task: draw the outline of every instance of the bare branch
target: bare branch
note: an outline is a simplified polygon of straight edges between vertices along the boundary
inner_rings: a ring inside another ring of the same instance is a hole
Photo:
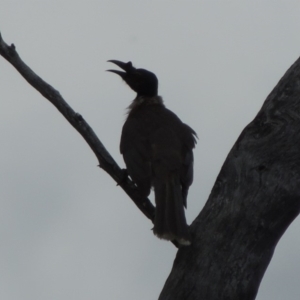
[[[298,216],[300,209],[300,57],[285,74],[267,98],[260,111],[254,119],[243,131],[230,152],[218,176],[210,196],[205,206],[191,226],[193,239],[191,247],[179,249],[172,271],[160,296],[159,300],[176,299],[203,300],[237,299],[250,300],[255,299],[260,283],[271,259],[275,248],[279,240],[292,221]]]
[[[88,144],[96,156],[99,162],[99,166],[107,172],[121,187],[148,219],[153,220],[154,218],[154,207],[149,199],[141,197],[134,183],[125,175],[124,170],[121,169],[110,155],[92,129],[80,114],[76,113],[61,96],[60,93],[31,70],[21,59],[16,50],[14,43],[10,46],[5,43],[0,33],[0,55],[4,57],[9,63],[13,65],[29,84],[37,90],[56,107],[75,129],[78,131]]]
[[[300,58],[286,73],[268,97],[258,115],[243,131],[227,157],[208,200],[205,206],[191,226],[192,246],[180,248],[174,263],[172,271],[160,295],[160,300],[187,299],[191,300],[206,299],[214,300],[225,299],[238,299],[251,300],[255,299],[260,283],[271,259],[275,248],[282,235],[294,219],[299,215],[300,207]],[[123,180],[124,174],[105,149],[95,134],[82,117],[73,111],[56,90],[36,75],[19,57],[13,45],[9,46],[0,38],[0,54],[12,64],[28,82],[47,98],[60,111],[87,142],[97,157],[102,168],[107,171],[132,199],[148,218],[153,219],[154,208],[148,199],[141,199],[134,185],[129,179]]]

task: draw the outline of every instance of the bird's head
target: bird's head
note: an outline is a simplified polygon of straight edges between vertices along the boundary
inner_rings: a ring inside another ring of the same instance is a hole
[[[125,72],[117,70],[107,70],[107,71],[115,73],[122,77],[122,78],[130,87],[130,88],[136,92],[138,96],[151,96],[149,97],[157,96],[158,90],[158,80],[155,74],[147,70],[143,69],[137,69],[133,66],[131,62],[126,63],[116,60],[111,60],[107,61],[115,64],[125,71]]]

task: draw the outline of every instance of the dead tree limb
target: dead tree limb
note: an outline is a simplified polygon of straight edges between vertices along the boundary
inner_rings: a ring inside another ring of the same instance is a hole
[[[76,113],[63,98],[60,93],[42,79],[36,74],[22,61],[15,48],[14,43],[10,46],[5,43],[0,33],[0,55],[4,57],[10,64],[12,64],[28,83],[38,91],[56,107],[74,128],[78,131],[88,144],[96,156],[99,162],[99,166],[107,172],[121,187],[148,219],[153,220],[154,218],[154,207],[149,199],[141,197],[133,182],[128,178],[110,155],[92,129],[80,114]]]
[[[298,59],[285,74],[267,98],[258,114],[254,119],[243,131],[230,152],[217,178],[209,198],[205,206],[191,226],[193,238],[192,246],[179,249],[171,273],[168,278],[159,299],[164,300],[188,299],[193,300],[251,300],[255,299],[260,283],[271,259],[275,248],[282,235],[299,213],[300,205],[300,59]]]
[[[193,241],[191,246],[179,249],[172,270],[160,295],[160,300],[188,299],[193,300],[251,300],[255,299],[261,280],[270,261],[277,243],[287,228],[299,213],[300,205],[300,58],[286,73],[268,97],[258,115],[243,131],[230,152],[218,176],[210,196],[205,206],[191,226]],[[74,112],[55,89],[45,82],[23,63],[16,51],[14,45],[8,46],[0,36],[0,54],[18,70],[23,77],[58,109],[87,142],[98,158],[100,166],[112,176],[148,218],[153,219],[154,209],[150,201],[140,198],[134,185],[129,179],[123,180],[123,173],[106,150],[82,116]]]

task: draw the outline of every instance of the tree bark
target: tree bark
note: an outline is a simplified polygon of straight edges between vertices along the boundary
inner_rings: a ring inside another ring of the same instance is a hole
[[[179,248],[172,270],[158,299],[162,300],[188,299],[193,300],[250,300],[255,299],[260,283],[273,254],[275,248],[282,235],[299,213],[300,205],[300,59],[298,59],[286,73],[267,98],[257,116],[243,131],[230,152],[218,176],[209,198],[205,206],[191,226],[191,230],[193,238],[191,247]]]
[[[299,213],[300,205],[300,58],[286,73],[268,97],[258,115],[243,131],[230,152],[219,174],[207,203],[190,227],[192,238],[192,245],[188,247],[181,247],[178,252],[171,272],[160,295],[159,300],[201,300],[250,300],[255,299],[261,280],[270,261],[278,241],[287,228]],[[124,190],[147,217],[153,220],[154,208],[149,200],[141,198],[134,185],[123,173],[92,130],[80,114],[74,112],[57,91],[35,74],[20,58],[13,44],[9,47],[0,36],[0,55],[13,65],[27,81],[55,106],[84,138],[97,157],[101,166]]]

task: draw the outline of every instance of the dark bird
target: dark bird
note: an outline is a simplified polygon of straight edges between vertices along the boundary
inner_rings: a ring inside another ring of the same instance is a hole
[[[120,151],[124,158],[128,173],[135,183],[143,196],[147,197],[150,193],[150,189],[154,186],[156,208],[153,233],[160,238],[167,240],[174,240],[183,245],[190,245],[191,241],[189,230],[185,217],[184,209],[187,203],[188,190],[193,180],[193,149],[196,143],[196,134],[194,130],[184,123],[171,111],[167,109],[163,103],[162,97],[158,95],[158,80],[155,74],[147,70],[134,68],[131,62],[126,63],[116,60],[108,60],[126,71],[108,70],[119,75],[137,95],[128,108],[128,116],[123,126],[120,145]]]

